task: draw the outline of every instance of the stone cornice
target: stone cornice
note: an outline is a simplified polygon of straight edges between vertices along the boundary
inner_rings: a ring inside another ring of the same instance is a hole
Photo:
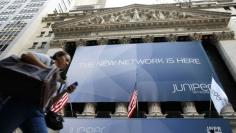
[[[172,10],[168,9],[158,8],[154,6],[134,5],[124,7],[120,8],[114,8],[113,10],[105,11],[95,14],[85,16],[79,19],[74,19],[62,22],[55,23],[52,27],[56,38],[60,38],[64,36],[71,37],[80,37],[80,34],[85,34],[89,35],[95,33],[110,31],[136,31],[142,29],[157,29],[155,30],[162,29],[174,28],[193,29],[215,29],[219,28],[226,29],[230,18],[230,13],[224,13],[204,11],[196,10],[184,9],[180,9]]]
[[[88,25],[73,27],[74,26],[69,27],[53,28],[53,30],[56,36],[61,34],[68,33],[83,33],[98,32],[111,31],[118,30],[116,31],[123,30],[128,30],[147,29],[156,29],[175,28],[181,28],[202,29],[206,28],[210,29],[221,28],[226,28],[229,21],[229,18],[216,18],[214,19],[199,19],[179,20],[165,21],[161,21],[153,22],[155,21],[145,22],[128,23],[110,24],[106,24],[102,25],[96,24],[92,25]]]
[[[100,37],[92,38],[80,38],[82,39],[74,38],[65,38],[55,39],[50,43],[50,47],[53,48],[58,47],[62,48],[65,46],[66,42],[75,42],[77,46],[81,46],[85,45],[87,41],[93,40],[97,40],[98,44],[99,45],[103,45],[108,43],[106,42],[110,39],[118,39],[121,44],[125,44],[129,43],[132,38],[142,38],[144,42],[152,42],[155,36],[156,37],[164,37],[169,41],[176,41],[177,38],[183,36],[188,36],[193,40],[201,40],[204,35],[212,35],[214,40],[216,41],[219,40],[233,40],[234,38],[234,33],[231,31],[217,31],[219,32],[214,31],[210,32],[209,31],[207,32],[198,32],[180,33],[175,33],[157,34],[153,34],[139,35],[121,36]]]

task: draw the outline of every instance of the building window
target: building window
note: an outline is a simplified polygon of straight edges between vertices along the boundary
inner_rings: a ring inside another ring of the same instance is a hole
[[[49,28],[51,24],[52,23],[47,23],[45,27],[42,28]]]
[[[49,31],[48,35],[45,37],[51,37],[53,33],[53,31]]]
[[[0,1],[0,5],[5,5],[9,3],[9,1]]]
[[[1,47],[0,51],[4,51],[8,46],[8,44],[4,44],[6,45],[2,45],[2,49]]]
[[[42,49],[45,48],[46,44],[48,43],[46,42],[42,42],[41,46],[38,47],[38,49]]]
[[[0,21],[5,21],[10,17],[8,16],[2,16],[4,15],[0,16]]]
[[[222,7],[226,10],[231,10],[230,7]]]
[[[23,3],[27,1],[25,0],[15,0],[14,2],[15,4],[19,3]]]
[[[17,10],[8,10],[3,12],[2,11],[1,15],[11,15]]]
[[[32,46],[33,47],[28,48],[31,49],[35,49],[38,44],[38,42],[34,42]]]
[[[16,9],[20,7],[21,7],[22,4],[18,4],[14,5],[11,5],[6,8],[8,9]]]
[[[45,33],[45,31],[42,31],[38,37],[43,37],[43,36]]]
[[[27,5],[25,6],[28,7],[39,7],[43,5],[45,3],[43,2],[38,3],[34,2],[36,3],[30,3]]]
[[[18,20],[27,19],[31,19],[32,18],[34,14],[28,14],[24,15],[18,15],[11,20]]]
[[[19,12],[22,13],[35,13],[40,9],[36,8],[31,8],[29,9],[23,9]]]

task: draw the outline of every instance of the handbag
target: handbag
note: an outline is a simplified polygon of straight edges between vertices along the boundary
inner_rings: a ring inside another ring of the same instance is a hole
[[[50,110],[49,110],[46,112],[45,119],[47,127],[52,129],[55,130],[59,130],[63,128],[63,124],[64,120],[62,116]]]
[[[63,128],[63,124],[64,120],[62,116],[55,112],[51,111],[51,107],[53,104],[51,100],[48,105],[47,104],[45,119],[47,127],[52,129],[55,130],[61,130]],[[58,90],[57,91],[56,95],[58,95],[60,92],[62,88],[62,84],[63,86],[62,82]]]
[[[48,103],[51,98],[51,97],[55,92],[57,89],[56,87],[57,83],[58,69],[54,68],[50,68],[44,69],[39,67],[22,61],[18,56],[12,55],[0,61],[0,82],[1,86],[0,89],[0,93],[7,96],[11,96],[12,98],[33,104],[43,109]]]

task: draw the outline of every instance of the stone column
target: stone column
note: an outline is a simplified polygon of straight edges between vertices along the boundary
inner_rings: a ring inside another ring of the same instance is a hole
[[[222,109],[221,114],[223,117],[231,119],[236,119],[236,114],[231,104],[230,104],[226,106]]]
[[[188,115],[198,114],[195,106],[193,102],[182,102],[181,105],[183,110],[184,116],[185,114]]]
[[[95,118],[96,114],[95,115],[96,105],[95,103],[86,103],[83,111],[82,114],[77,114],[77,117],[83,118],[84,117],[91,118]]]
[[[18,128],[12,133],[22,133],[21,129],[19,128]]]
[[[216,46],[221,56],[226,64],[227,68],[228,66],[229,71],[233,77],[235,82],[236,80],[236,53],[235,55],[236,51],[236,40],[221,40],[223,41],[218,41],[218,43],[216,43]]]
[[[115,112],[112,116],[112,117],[116,117],[127,118],[128,113],[127,110],[127,103],[116,103]]]
[[[198,113],[194,104],[194,102],[182,102],[181,104],[183,111],[183,116],[186,118],[188,118],[191,117],[189,118],[194,117],[203,117],[203,115],[200,116]]]
[[[160,103],[158,102],[151,102],[149,103],[148,104],[148,111],[147,118],[159,117],[163,117],[164,119],[164,116],[161,111]]]

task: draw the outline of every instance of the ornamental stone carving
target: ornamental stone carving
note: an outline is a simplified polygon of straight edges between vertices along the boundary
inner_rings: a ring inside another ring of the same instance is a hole
[[[179,20],[193,18],[201,19],[202,18],[209,18],[209,16],[205,15],[200,15],[186,12],[180,11],[173,11],[165,10],[151,9],[141,10],[141,8],[133,8],[122,11],[107,14],[103,14],[96,16],[91,16],[91,17],[84,20],[82,20],[78,22],[77,23],[78,26],[81,25],[106,24],[115,23],[140,22],[151,21],[170,20]],[[213,17],[212,15],[211,18]]]
[[[213,33],[213,36],[214,40],[218,41],[221,40],[233,40],[234,38],[234,32],[232,31],[227,32],[223,31],[224,32],[217,32]]]
[[[190,35],[191,40],[201,40],[202,38],[202,34],[200,33],[195,33]]]
[[[215,27],[223,27],[227,32],[226,28],[230,18],[230,14],[226,13],[213,12],[209,11],[174,8],[171,11],[170,8],[158,8],[155,6],[132,5],[124,7],[111,9],[106,11],[102,11],[91,14],[91,13],[86,14],[81,17],[77,15],[76,17],[70,19],[63,22],[57,22],[51,26],[55,34],[55,38],[61,39],[70,38],[79,38],[98,37],[98,34],[109,38],[110,35],[116,36],[120,37],[120,35],[132,36],[133,35],[144,35],[145,33],[149,35],[154,34],[154,35],[158,34],[162,35],[174,33],[173,34],[192,32],[205,30],[211,32],[217,31]],[[201,40],[201,35],[195,34],[190,36],[194,40]],[[174,35],[169,35],[171,36],[166,36],[169,41],[176,41],[177,37]],[[233,38],[233,33],[228,33],[224,33],[223,38]],[[121,38],[121,43],[129,43],[130,39],[126,38]],[[150,38],[145,38],[144,42],[145,41],[150,42]],[[144,30],[146,32],[141,34]],[[113,34],[109,34],[110,31]],[[126,32],[123,34],[122,32]]]
[[[49,43],[50,48],[63,48],[64,49],[65,44],[64,46],[65,42],[65,41],[54,40]]]
[[[99,45],[103,45],[108,44],[108,39],[104,38],[101,38],[97,40],[97,41]]]
[[[77,47],[86,45],[86,40],[82,39],[77,40],[76,41],[75,40],[76,44]]]
[[[138,11],[136,10],[138,9],[134,9],[133,16],[131,22],[135,22],[140,21],[140,16]]]
[[[167,41],[171,42],[175,42],[176,41],[178,37],[176,35],[172,34],[168,35],[170,36],[166,36]]]
[[[117,19],[113,14],[111,14],[109,19],[108,22],[109,23],[114,23],[118,20]]]
[[[153,42],[154,38],[153,36],[148,35],[142,38],[145,43],[148,43]]]
[[[131,38],[129,37],[124,36],[124,37],[120,39],[121,44],[128,44],[131,40]]]

